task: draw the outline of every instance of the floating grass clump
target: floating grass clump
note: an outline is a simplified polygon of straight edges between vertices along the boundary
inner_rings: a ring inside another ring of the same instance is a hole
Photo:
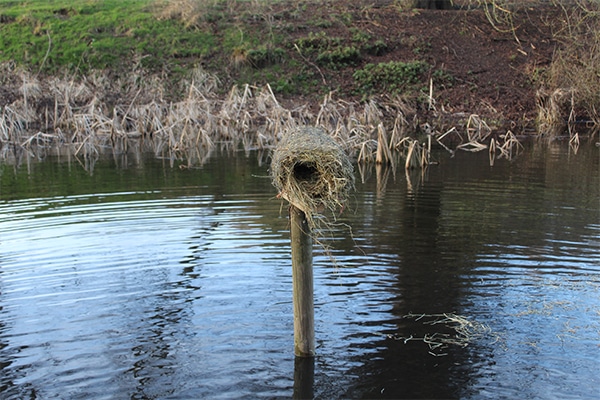
[[[434,356],[444,356],[449,354],[444,351],[450,346],[454,346],[465,347],[477,340],[490,339],[492,343],[496,343],[501,340],[500,336],[492,331],[490,327],[485,324],[473,321],[463,316],[452,313],[434,314],[416,314],[410,313],[402,317],[406,319],[411,319],[415,321],[422,321],[423,325],[444,327],[436,332],[426,333],[422,336],[415,337],[414,335],[404,336],[393,334],[388,334],[387,337],[398,341],[402,341],[406,344],[410,341],[420,341],[428,345],[430,350],[429,353]]]
[[[321,129],[310,127],[302,127],[290,131],[285,134],[273,153],[271,168],[271,176],[275,187],[279,190],[279,195],[304,212],[310,223],[314,214],[327,210],[334,211],[344,208],[354,187],[355,182],[352,164],[344,151],[332,138]]]

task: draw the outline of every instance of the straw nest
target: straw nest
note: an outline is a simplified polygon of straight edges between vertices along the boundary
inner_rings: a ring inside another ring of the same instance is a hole
[[[292,130],[285,134],[273,153],[271,167],[271,176],[274,186],[279,190],[279,195],[304,212],[309,218],[314,214],[329,210],[333,212],[338,209],[343,210],[354,187],[354,177],[353,166],[344,150],[328,135],[322,129],[311,127],[303,127]]]

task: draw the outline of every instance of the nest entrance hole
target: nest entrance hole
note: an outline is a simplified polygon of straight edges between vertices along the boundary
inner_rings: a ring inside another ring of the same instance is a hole
[[[307,183],[311,184],[317,182],[320,178],[320,174],[315,163],[313,162],[296,162],[293,167],[292,171],[292,175],[298,182]]]

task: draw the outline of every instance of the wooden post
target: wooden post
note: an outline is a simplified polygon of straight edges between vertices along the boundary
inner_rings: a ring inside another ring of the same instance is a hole
[[[294,347],[295,355],[299,357],[314,357],[315,353],[313,286],[312,251],[312,239],[306,216],[304,212],[292,204],[290,207],[290,226],[292,261],[293,295],[294,321]]]

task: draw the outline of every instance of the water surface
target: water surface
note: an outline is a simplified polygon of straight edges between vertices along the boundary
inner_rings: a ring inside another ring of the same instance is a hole
[[[351,206],[321,238],[332,250],[315,249],[315,317],[318,354],[313,364],[303,365],[294,361],[289,238],[286,210],[268,180],[267,159],[256,154],[218,155],[200,169],[175,169],[154,158],[103,160],[87,171],[80,163],[50,160],[21,167],[0,165],[0,397],[10,399],[35,398],[105,399],[288,398],[302,394],[322,398],[600,398],[600,180],[599,149],[585,146],[576,156],[565,147],[532,146],[514,161],[499,160],[491,167],[486,155],[458,153],[454,158],[440,154],[440,163],[421,173],[368,168],[357,172],[358,187]],[[468,342],[432,347],[431,342],[457,334],[442,315],[459,316],[472,323],[475,330]]]

